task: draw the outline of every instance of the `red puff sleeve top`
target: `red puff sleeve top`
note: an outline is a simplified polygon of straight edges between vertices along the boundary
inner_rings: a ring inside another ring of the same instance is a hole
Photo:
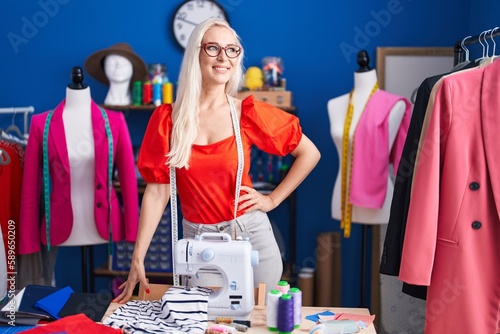
[[[207,145],[193,145],[188,169],[182,168],[176,171],[177,190],[181,206],[182,215],[186,220],[196,223],[213,224],[234,219],[235,184],[237,169],[237,147],[234,135],[218,142]],[[242,140],[244,152],[244,166],[242,184],[252,187],[252,183],[249,175],[252,144],[269,154],[284,156],[294,150],[300,142],[302,135],[302,130],[297,117],[266,103],[254,100],[253,96],[249,96],[242,101],[242,109],[240,123]],[[157,108],[152,114],[142,143],[138,161],[138,168],[145,181],[149,183],[170,183],[169,170],[166,156],[169,151],[169,146],[172,123],[171,115],[172,109],[171,105],[165,104]],[[238,212],[239,217],[243,212]]]

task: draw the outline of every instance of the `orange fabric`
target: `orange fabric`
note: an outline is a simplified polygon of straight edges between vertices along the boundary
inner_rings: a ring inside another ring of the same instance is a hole
[[[231,136],[218,142],[208,145],[193,145],[189,169],[182,168],[177,170],[177,189],[183,217],[191,222],[198,223],[213,224],[234,219],[235,184],[237,168],[237,150],[235,137]],[[253,145],[268,153],[283,156],[293,151],[299,143],[302,136],[302,131],[298,118],[266,103],[254,100],[253,96],[249,96],[242,101],[242,110],[240,123],[245,162],[242,181],[242,185],[253,186],[249,174],[251,149]],[[169,168],[166,162],[166,155],[169,151],[169,142],[172,125],[171,114],[172,110],[171,105],[164,104],[156,109],[150,119],[142,144],[138,162],[138,168],[145,181],[149,183],[169,183]],[[243,213],[239,211],[238,216]]]

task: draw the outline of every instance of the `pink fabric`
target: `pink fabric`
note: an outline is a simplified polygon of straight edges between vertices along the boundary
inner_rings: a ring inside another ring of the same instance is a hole
[[[46,244],[45,218],[43,217],[42,172],[42,148],[44,125],[49,112],[33,115],[31,122],[28,142],[26,149],[21,198],[21,211],[19,227],[19,254],[27,254],[40,251],[40,243]],[[125,119],[121,112],[106,110],[108,117],[113,137],[114,156],[113,163],[118,171],[121,188],[121,194],[123,202],[123,211],[114,189],[112,187],[112,223],[113,241],[119,241],[125,239],[132,242],[136,239],[138,224],[138,194],[133,151],[130,137]],[[65,102],[64,101],[55,108],[50,125],[48,144],[49,172],[52,185],[52,190],[50,198],[51,212],[51,245],[56,246],[68,239],[72,229],[73,215],[71,201],[70,167],[63,120],[62,116]],[[108,144],[102,115],[98,105],[92,102],[91,108],[95,156],[95,179],[89,182],[95,182],[95,204],[94,213],[97,229],[102,238],[107,240],[109,236],[107,193],[108,165]]]
[[[389,171],[389,164],[392,163],[394,167],[394,174],[396,174],[410,123],[412,105],[408,99],[379,89],[370,98],[355,131],[350,194],[350,203],[357,206],[378,209],[382,207],[386,196]],[[389,126],[388,122],[391,109],[399,101],[404,101],[406,107],[404,116],[398,130],[391,152],[389,152]]]

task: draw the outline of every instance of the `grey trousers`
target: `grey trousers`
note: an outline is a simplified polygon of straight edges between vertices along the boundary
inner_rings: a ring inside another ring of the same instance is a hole
[[[259,264],[253,268],[254,276],[254,287],[258,287],[259,283],[266,283],[266,293],[275,288],[281,278],[283,270],[283,265],[280,251],[274,235],[270,221],[266,213],[258,210],[241,216],[234,220],[223,222],[216,224],[202,224],[192,223],[184,219],[182,222],[183,230],[183,238],[194,238],[195,236],[205,232],[212,232],[225,233],[230,234],[232,238],[240,236],[249,240],[252,245],[252,249],[259,251]],[[197,275],[183,277],[183,284],[191,286],[222,286],[223,282],[222,277],[217,271],[207,270],[200,270]]]

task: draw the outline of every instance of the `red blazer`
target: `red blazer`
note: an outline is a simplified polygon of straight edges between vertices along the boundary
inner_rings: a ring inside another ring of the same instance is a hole
[[[18,253],[27,254],[40,251],[40,243],[47,244],[44,212],[43,207],[43,184],[42,173],[43,169],[42,154],[43,133],[46,119],[49,111],[32,116],[25,158],[22,187]],[[125,240],[133,242],[136,238],[138,225],[138,193],[132,144],[125,119],[121,112],[106,110],[113,137],[113,165],[118,172],[121,188],[123,210],[118,200],[114,188],[111,189],[112,225],[113,241]],[[50,229],[50,244],[56,246],[67,240],[72,229],[73,217],[71,202],[70,166],[62,116],[65,100],[55,108],[50,125],[48,141],[48,151],[49,169],[52,186],[50,201],[51,216]],[[99,106],[92,101],[91,108],[95,156],[95,197],[94,216],[98,232],[106,241],[109,237],[107,189],[108,145],[103,118]]]

